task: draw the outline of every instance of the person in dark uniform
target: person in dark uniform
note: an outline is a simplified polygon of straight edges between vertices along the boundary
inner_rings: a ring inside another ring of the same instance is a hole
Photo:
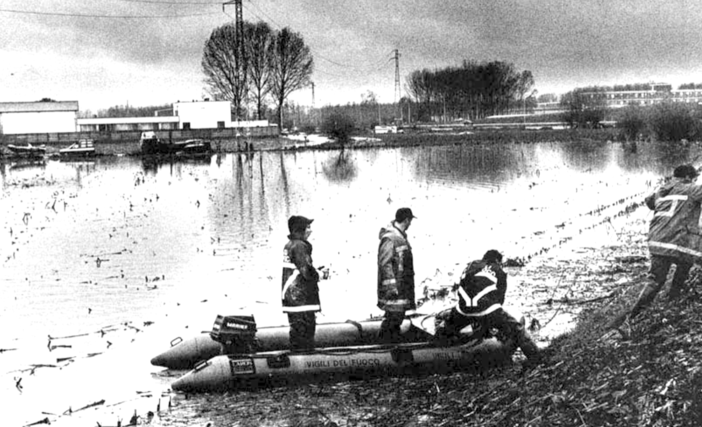
[[[486,329],[497,329],[507,337],[513,339],[532,365],[540,362],[541,357],[539,348],[528,335],[523,324],[503,309],[507,285],[507,275],[502,268],[502,254],[496,250],[488,250],[481,259],[470,262],[463,272],[458,287],[458,301],[455,307],[440,314],[439,318],[442,324],[436,331],[437,338],[449,339],[458,335],[461,329],[472,323],[476,323]]]
[[[312,246],[308,239],[312,231],[311,226],[313,220],[302,216],[291,216],[288,221],[289,237],[283,253],[282,286],[281,293],[283,312],[287,313],[290,329],[290,345],[292,350],[301,350],[314,348],[314,339],[316,328],[316,313],[321,311],[318,285],[319,275],[313,264],[312,257]]]
[[[407,311],[416,309],[413,259],[411,246],[408,241],[406,232],[415,217],[410,208],[401,208],[396,211],[395,220],[380,230],[379,236],[380,242],[378,252],[377,306],[386,312],[379,331],[379,338],[383,343],[400,342],[400,327]]]

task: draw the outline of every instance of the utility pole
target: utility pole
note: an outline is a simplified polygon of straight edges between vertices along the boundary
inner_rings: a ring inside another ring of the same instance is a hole
[[[312,101],[312,106],[314,109],[315,103],[315,86],[314,82],[310,82],[311,87]]]
[[[233,4],[235,5],[235,25],[237,41],[239,42],[237,48],[237,53],[238,57],[243,59],[244,55],[243,34],[243,13],[242,0],[231,0],[223,3],[223,11],[225,10],[225,6]]]
[[[222,4],[223,12],[225,11],[225,6],[233,4],[235,5],[235,32],[237,45],[235,63],[236,61],[236,80],[237,90],[239,90],[240,85],[245,85],[246,79],[245,72],[246,74],[245,61],[244,36],[243,23],[243,13],[242,0],[230,0]],[[240,112],[236,111],[237,120]]]
[[[315,108],[315,86],[314,82],[310,82],[312,98],[312,110],[311,110],[313,117],[313,123],[316,127],[318,124],[317,116]]]
[[[400,55],[398,49],[394,49],[395,71],[395,83],[394,98],[394,102],[396,105],[396,110],[395,115],[397,118],[397,110],[399,106],[399,102],[401,98],[400,82],[399,59]],[[402,113],[400,109],[400,119],[402,119]]]

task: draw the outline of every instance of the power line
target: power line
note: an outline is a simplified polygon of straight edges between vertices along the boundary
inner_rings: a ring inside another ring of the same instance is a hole
[[[199,2],[195,1],[179,1],[157,0],[118,0],[123,2],[132,3],[160,4],[173,5],[173,6],[186,5],[221,5],[221,1],[203,1]]]
[[[343,64],[323,56],[317,52],[318,53],[314,53],[315,58],[319,58],[329,63],[337,66],[359,70],[363,71],[366,69],[348,64]],[[249,3],[254,6],[261,14],[265,16],[267,20],[271,22],[280,29],[284,27],[277,22],[268,14],[259,7],[253,2]],[[382,61],[382,65],[372,71],[376,71],[386,66],[387,62],[386,58],[382,58],[382,59],[373,63],[372,65],[379,65]],[[265,21],[261,16],[252,11],[247,7],[247,11],[253,15],[260,20]]]
[[[11,9],[0,9],[0,13],[8,13],[32,15],[69,17],[90,18],[119,19],[175,19],[214,15],[219,13],[201,13],[177,15],[111,15],[89,14],[79,14],[55,12],[47,12],[27,11]]]

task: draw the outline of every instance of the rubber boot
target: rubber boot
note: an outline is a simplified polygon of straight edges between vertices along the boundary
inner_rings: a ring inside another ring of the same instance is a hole
[[[650,277],[646,279],[646,285],[642,290],[635,304],[632,308],[630,312],[629,318],[633,319],[635,317],[644,309],[650,305],[653,301],[666,281],[658,283],[652,278]]]

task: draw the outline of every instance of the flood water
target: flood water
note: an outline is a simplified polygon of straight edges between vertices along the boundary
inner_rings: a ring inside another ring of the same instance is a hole
[[[29,374],[21,368],[48,362],[63,369],[58,357],[65,353],[72,365],[95,363],[122,348],[128,356],[109,361],[116,382],[124,372],[144,372],[146,388],[153,386],[149,368],[129,363],[145,364],[175,336],[209,329],[216,314],[254,314],[259,325],[286,324],[280,309],[281,252],[286,241],[288,216],[298,214],[313,218],[314,264],[331,267],[331,279],[320,284],[323,311],[317,322],[364,318],[380,313],[375,306],[378,230],[392,219],[396,208],[410,206],[417,217],[408,232],[414,254],[418,296],[426,285],[449,284],[467,262],[496,247],[508,258],[528,258],[588,231],[605,213],[623,209],[623,200],[639,201],[662,175],[669,175],[677,164],[700,157],[698,147],[667,150],[641,145],[636,153],[625,152],[619,144],[542,144],[446,146],[353,150],[342,153],[331,151],[274,152],[217,155],[203,162],[149,163],[139,158],[114,157],[78,162],[43,161],[38,163],[0,162],[0,325],[0,362],[7,378],[25,378],[23,391],[12,385],[3,391],[21,404],[41,410],[30,397]],[[85,342],[60,345],[80,335]],[[142,347],[129,346],[130,342],[144,343]]]

